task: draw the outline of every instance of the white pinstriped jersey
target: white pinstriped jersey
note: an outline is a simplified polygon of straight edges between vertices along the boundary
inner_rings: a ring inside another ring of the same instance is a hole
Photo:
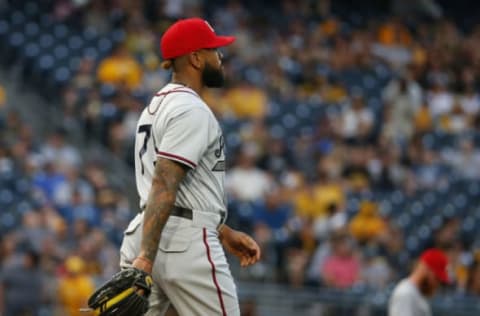
[[[175,205],[186,208],[219,214],[226,211],[226,200],[224,186],[225,166],[224,140],[220,125],[211,110],[198,95],[195,91],[181,85],[170,83],[160,90],[152,99],[149,105],[143,111],[138,122],[135,143],[135,161],[136,183],[140,199],[140,207],[144,208],[150,191],[154,167],[157,157],[167,158],[183,164],[190,168],[185,178],[180,184]]]

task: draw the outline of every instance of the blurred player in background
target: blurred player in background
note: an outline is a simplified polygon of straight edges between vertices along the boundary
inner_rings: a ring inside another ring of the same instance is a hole
[[[413,271],[408,278],[402,280],[395,288],[389,302],[388,313],[389,316],[432,316],[431,308],[428,302],[428,298],[432,297],[438,289],[442,283],[448,283],[449,281],[447,270],[448,260],[446,256],[441,250],[431,248],[425,251],[421,254],[420,259]]]

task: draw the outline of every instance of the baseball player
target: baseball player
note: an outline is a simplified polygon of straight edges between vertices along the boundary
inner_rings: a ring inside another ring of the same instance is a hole
[[[446,255],[440,250],[432,248],[425,251],[421,254],[418,264],[408,278],[402,280],[395,288],[389,301],[388,316],[431,316],[432,314],[427,298],[433,296],[439,287],[441,282],[448,283],[449,280],[447,270],[448,261]]]
[[[164,60],[162,68],[173,70],[171,82],[159,91],[144,110],[138,122],[135,146],[135,163],[136,181],[142,212],[133,219],[126,230],[121,248],[121,267],[127,269],[132,267],[150,274],[153,280],[149,301],[148,316],[164,315],[171,303],[180,315],[240,315],[236,288],[223,249],[238,257],[242,266],[254,264],[260,257],[259,247],[252,238],[225,225],[227,210],[224,186],[225,166],[225,144],[221,129],[213,113],[199,95],[204,87],[222,87],[224,77],[221,56],[217,48],[231,44],[236,38],[229,36],[218,36],[208,22],[198,17],[177,21],[165,32],[161,40],[161,49]]]

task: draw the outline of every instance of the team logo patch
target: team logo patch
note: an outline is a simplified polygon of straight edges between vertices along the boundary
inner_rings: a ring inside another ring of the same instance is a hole
[[[221,160],[223,161],[218,161],[213,168],[212,171],[225,171],[226,169],[226,164],[225,160]]]

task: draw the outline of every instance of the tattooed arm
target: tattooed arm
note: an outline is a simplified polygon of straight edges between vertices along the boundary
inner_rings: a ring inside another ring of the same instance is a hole
[[[161,235],[164,227],[169,217],[175,201],[178,188],[180,183],[183,179],[188,171],[187,167],[174,161],[162,158],[158,158],[156,164],[151,188],[145,210],[143,226],[143,230],[140,253],[133,263],[133,266],[149,273],[152,271],[152,266],[156,256]]]

